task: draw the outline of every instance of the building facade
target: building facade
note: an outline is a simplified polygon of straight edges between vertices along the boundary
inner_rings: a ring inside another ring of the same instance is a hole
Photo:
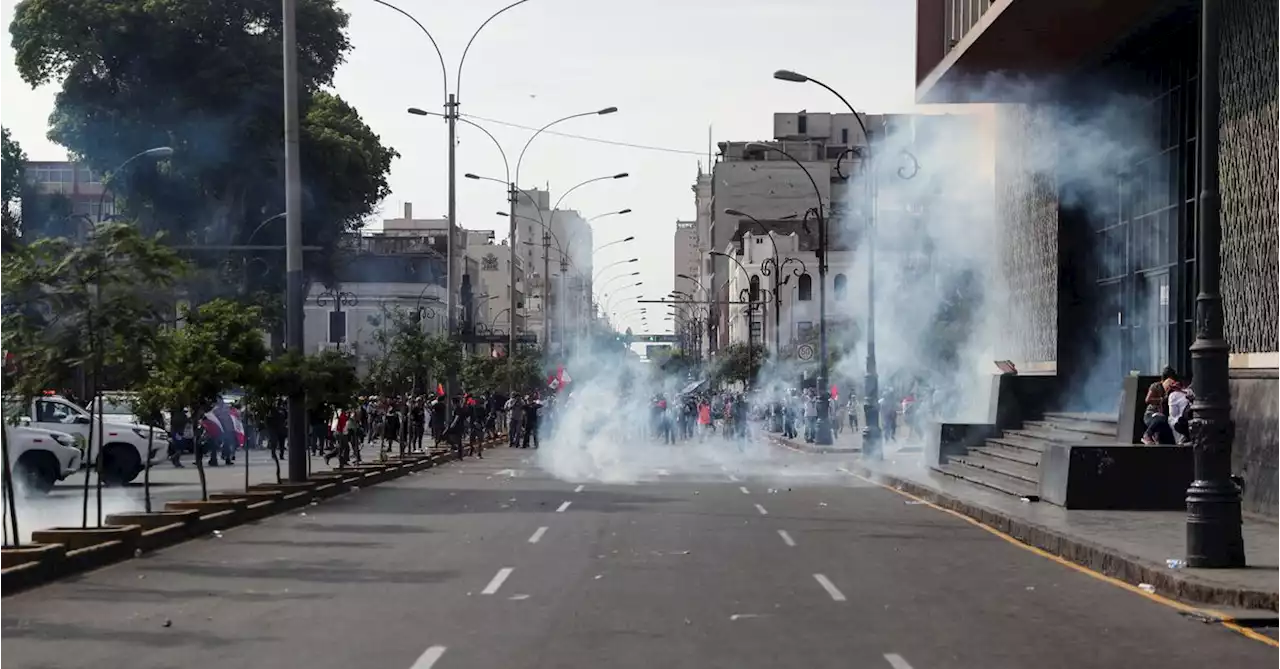
[[[552,345],[561,341],[563,331],[570,331],[592,314],[591,294],[593,273],[592,254],[594,245],[592,230],[587,220],[577,211],[552,209],[550,194],[547,190],[531,189],[522,191],[516,209],[517,251],[527,272],[527,330],[541,338],[548,318]]]
[[[1125,375],[1158,373],[1166,364],[1189,373],[1197,292],[1198,186],[1196,163],[1199,122],[1199,4],[1166,0],[1128,0],[1106,3],[980,2],[917,0],[917,98],[924,103],[999,103],[998,201],[1007,238],[1001,249],[1001,266],[1010,287],[1010,335],[1000,343],[1001,355],[1058,378],[1063,405],[1110,410]],[[1277,4],[1271,0],[1220,1],[1220,94],[1221,268],[1225,334],[1232,347],[1231,380],[1235,427],[1234,472],[1243,476],[1246,509],[1275,515],[1277,502],[1277,369],[1280,365],[1277,236]],[[1018,37],[1034,31],[1035,41]]]

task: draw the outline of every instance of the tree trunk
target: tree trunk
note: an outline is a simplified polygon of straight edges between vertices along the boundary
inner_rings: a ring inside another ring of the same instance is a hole
[[[194,406],[191,412],[193,424],[193,431],[195,459],[201,490],[201,501],[208,501],[208,494],[206,474],[204,468],[204,444],[202,438],[202,431],[200,421],[196,416],[203,416],[203,414],[197,414]]]

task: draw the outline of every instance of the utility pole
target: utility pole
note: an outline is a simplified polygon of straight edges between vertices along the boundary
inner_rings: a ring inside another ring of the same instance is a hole
[[[282,22],[285,149],[286,208],[286,347],[291,352],[302,356],[304,347],[303,322],[304,293],[301,212],[301,184],[299,144],[298,74],[296,32],[297,0],[282,0]],[[305,443],[306,430],[305,393],[296,391],[288,397],[287,433],[288,443],[288,477],[291,482],[305,482],[308,477],[308,458]]]
[[[448,221],[447,226],[448,238],[446,255],[447,275],[446,282],[447,336],[450,342],[458,342],[457,294],[459,282],[456,246],[458,242],[458,230],[456,212],[456,151],[457,139],[456,134],[458,107],[455,94],[451,93],[447,95],[446,110],[448,133]],[[456,372],[451,369],[446,378],[446,398],[452,398],[457,390]],[[452,417],[452,402],[447,399],[445,403],[446,417],[446,425]]]
[[[514,370],[517,339],[516,319],[518,302],[516,293],[517,285],[517,277],[516,264],[518,258],[516,249],[517,237],[517,206],[518,192],[516,183],[512,182],[509,185],[509,232],[508,236],[509,256],[509,324],[507,359],[509,397],[514,397],[516,380]]]

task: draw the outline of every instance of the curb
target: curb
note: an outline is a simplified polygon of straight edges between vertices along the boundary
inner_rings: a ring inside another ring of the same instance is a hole
[[[1027,545],[1091,570],[1135,586],[1143,584],[1154,586],[1155,590],[1172,598],[1192,603],[1242,609],[1277,611],[1280,598],[1276,592],[1208,583],[1187,577],[1184,570],[1173,570],[1128,554],[1115,548],[1082,539],[942,493],[927,486],[870,470],[860,465],[854,465],[859,475],[929,502],[941,508],[958,513]]]
[[[455,452],[429,449],[427,453],[393,458],[355,468],[314,473],[308,482],[300,484],[266,484],[243,493],[225,492],[211,493],[208,502],[186,501],[168,502],[165,511],[151,513],[137,512],[114,514],[103,528],[56,528],[32,532],[45,538],[43,543],[28,543],[19,548],[6,548],[3,552],[3,567],[0,571],[0,596],[5,597],[74,575],[154,552],[186,541],[290,511],[362,488],[386,482],[456,460]],[[485,442],[484,449],[503,444],[505,438]]]
[[[847,468],[850,473],[928,502],[942,509],[956,513],[1003,534],[1014,540],[1098,573],[1133,585],[1148,584],[1164,595],[1184,602],[1238,609],[1280,611],[1280,597],[1277,592],[1208,583],[1189,576],[1185,570],[1174,570],[1126,553],[1118,549],[1075,537],[1066,533],[944,493],[926,485],[870,469],[859,463]],[[774,439],[779,446],[802,452],[807,451],[793,448]]]

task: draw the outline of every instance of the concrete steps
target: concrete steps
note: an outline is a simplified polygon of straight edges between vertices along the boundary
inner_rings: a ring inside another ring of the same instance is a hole
[[[966,455],[950,456],[947,463],[936,468],[940,473],[977,485],[1031,501],[1039,501],[1039,460],[1048,444],[1061,443],[1115,442],[1117,417],[1109,415],[1062,412],[1047,412],[1041,419],[1025,421],[1021,429],[1007,430],[998,436],[986,439],[983,445],[970,448]]]

